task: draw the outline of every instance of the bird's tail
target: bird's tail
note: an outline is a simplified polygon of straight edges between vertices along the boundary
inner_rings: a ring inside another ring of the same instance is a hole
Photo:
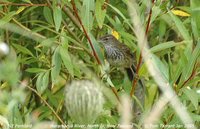
[[[140,80],[139,78],[138,83],[135,88],[134,95],[140,102],[140,103],[144,108],[144,102],[146,90],[145,91],[145,86],[141,78]],[[129,78],[132,82],[137,75],[136,74],[136,69],[134,65],[133,64],[131,68],[127,68],[126,70]],[[134,101],[133,106],[133,108],[136,119],[139,118],[142,112],[142,109],[141,108],[136,101]]]
[[[127,74],[131,82],[132,81],[133,81],[136,76],[136,68],[133,64],[131,67],[132,68],[126,68]],[[139,78],[138,82],[140,86],[144,88],[144,84],[142,80],[140,79]]]

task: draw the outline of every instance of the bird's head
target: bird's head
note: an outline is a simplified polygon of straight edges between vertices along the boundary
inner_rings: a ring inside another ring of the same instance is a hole
[[[114,44],[114,43],[117,39],[112,35],[110,34],[108,34],[99,38],[99,42],[103,44],[103,45],[107,45],[110,44],[108,45]]]

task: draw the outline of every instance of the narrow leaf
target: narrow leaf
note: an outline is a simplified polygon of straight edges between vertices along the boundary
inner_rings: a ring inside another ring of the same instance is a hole
[[[36,83],[36,87],[37,91],[41,94],[45,91],[48,86],[49,80],[49,71],[45,72],[40,73],[37,79]]]
[[[198,107],[198,94],[196,93],[197,92],[191,89],[186,89],[186,87],[183,91],[188,98],[191,102],[197,111]]]
[[[59,75],[61,67],[61,60],[62,62],[59,52],[59,47],[57,48],[56,49],[53,55],[52,60],[52,67],[53,67],[51,71],[51,76],[52,82],[56,82],[57,78]]]
[[[105,0],[98,0],[96,1],[95,10],[95,14],[97,22],[99,26],[99,28],[102,28],[104,22],[106,11],[107,10],[102,8],[102,7],[104,3]]]
[[[188,31],[181,20],[170,11],[169,12],[169,13],[177,28],[180,33],[185,40],[190,40],[191,39],[190,35]]]
[[[51,10],[47,7],[44,7],[43,10],[43,14],[47,22],[53,25],[53,21],[52,14]]]
[[[47,69],[35,68],[30,68],[26,69],[27,72],[34,73],[45,72],[46,70]]]
[[[154,60],[157,66],[157,69],[158,67],[161,73],[162,73],[163,77],[165,77],[166,80],[169,80],[169,74],[168,67],[164,65],[164,64],[157,56],[153,55],[152,57],[154,57],[152,59]]]
[[[177,46],[184,44],[182,43],[176,43],[173,41],[168,41],[170,42],[161,43],[151,48],[150,51],[153,53],[165,50],[166,49],[167,49]]]
[[[94,10],[94,0],[83,0],[83,5],[81,10],[82,12],[81,11],[81,16],[83,23],[83,24],[85,27],[87,32],[88,32],[92,29],[93,23],[93,17],[92,13]]]
[[[24,54],[31,55],[29,56],[34,56],[31,51],[27,49],[27,48],[17,44],[12,44],[16,49]]]
[[[192,12],[191,13],[191,17],[192,15],[191,20],[192,29],[195,39],[198,39],[200,35],[200,23],[199,25],[200,21],[200,16],[199,18],[200,11],[200,7],[199,9],[200,5],[200,1],[198,0],[191,0],[190,3],[191,7],[190,7]]]
[[[56,30],[57,32],[59,29],[61,24],[62,18],[62,11],[60,7],[59,6],[55,6],[53,9],[53,14],[54,22]]]
[[[174,10],[171,10],[173,14],[179,16],[186,17],[190,16],[190,14],[185,12],[181,10],[177,10],[173,9]]]
[[[197,45],[194,50],[190,58],[189,59],[188,63],[186,67],[186,69],[184,69],[183,76],[183,80],[189,79],[188,78],[191,74],[194,68],[194,66],[196,62],[200,55],[200,42],[198,42]]]
[[[60,55],[63,62],[65,66],[71,75],[72,76],[74,76],[73,66],[70,56],[68,52],[68,49],[67,44],[62,44],[62,46],[60,46]]]
[[[0,26],[1,26],[10,21],[16,13],[17,12],[13,11],[8,13],[6,15],[0,19]]]

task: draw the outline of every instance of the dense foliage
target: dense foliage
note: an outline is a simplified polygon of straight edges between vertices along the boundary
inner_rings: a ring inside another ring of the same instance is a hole
[[[95,124],[112,125],[118,125],[120,122],[120,114],[116,108],[118,103],[117,97],[124,93],[129,95],[131,90],[132,84],[123,70],[109,70],[104,60],[104,52],[102,46],[98,43],[97,39],[105,34],[114,33],[119,36],[119,40],[128,46],[135,54],[135,65],[139,64],[140,54],[141,54],[137,42],[127,5],[128,1],[124,0],[62,0],[58,1],[50,0],[0,0],[0,42],[5,42],[9,47],[10,51],[7,53],[0,49],[0,127],[6,128],[6,119],[9,123],[10,127],[18,125],[33,125],[34,128],[39,128],[38,124],[47,125],[52,121],[57,125],[69,125],[75,122],[68,115],[65,105],[65,86],[73,80],[94,79],[99,83],[101,82],[104,88],[103,93],[105,97],[104,110],[96,119]],[[196,127],[200,127],[200,70],[200,0],[182,0],[184,1],[158,0],[152,4],[150,0],[137,0],[138,10],[142,24],[146,30],[147,37],[150,49],[154,56],[154,59],[162,74],[175,92],[193,120]],[[138,66],[138,77],[143,80],[146,88],[145,97],[144,112],[149,112],[162,94],[159,90],[156,83],[147,70],[148,63],[143,61],[140,68]],[[182,129],[183,124],[179,117],[171,106],[167,105],[162,113],[161,117],[158,122],[162,126],[157,128],[163,128],[168,125],[180,125]],[[140,122],[133,124],[135,128],[142,128],[143,119],[141,118]],[[110,80],[104,77],[105,74],[110,76]],[[24,126],[19,128],[25,128]]]

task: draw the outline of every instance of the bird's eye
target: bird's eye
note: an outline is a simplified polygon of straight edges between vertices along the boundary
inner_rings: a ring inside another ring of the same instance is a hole
[[[109,40],[109,37],[106,37],[105,40]]]

